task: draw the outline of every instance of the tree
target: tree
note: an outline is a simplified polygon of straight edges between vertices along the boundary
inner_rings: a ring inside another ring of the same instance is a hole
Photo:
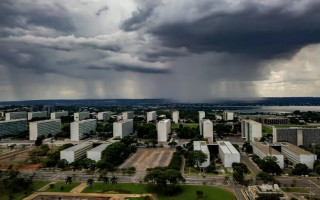
[[[111,184],[114,185],[114,188],[117,183],[118,178],[114,176],[111,178]]]
[[[234,174],[233,172],[233,177],[238,183],[242,184],[244,180],[244,169],[243,171],[242,167],[238,166],[236,166],[233,168]]]
[[[171,142],[167,144],[172,148],[176,148],[175,147],[177,144],[177,142]]]
[[[274,181],[274,180],[273,176],[265,172],[259,172],[257,176],[258,177],[265,183]]]
[[[232,168],[235,168],[237,166],[241,167],[243,169],[244,173],[248,173],[249,171],[247,166],[245,165],[247,164],[241,163],[234,163],[236,162],[232,163]]]
[[[296,164],[296,165],[292,171],[292,174],[295,175],[308,175],[311,171],[312,170],[308,168],[305,164],[300,163]]]
[[[39,136],[38,136],[35,142],[35,146],[39,147],[40,146],[41,146],[43,141],[45,138],[45,136],[43,135]]]
[[[196,164],[197,168],[200,168],[200,164],[201,165],[207,160],[208,156],[206,154],[199,150],[196,150],[192,152],[191,153],[188,158],[188,161],[191,166],[195,166]]]
[[[71,185],[73,181],[71,176],[67,176],[65,184],[66,182],[67,186],[68,184]]]
[[[96,166],[96,161],[93,160],[88,158],[83,158],[81,164],[82,162],[82,167],[85,169],[89,169],[94,170]]]
[[[320,175],[320,164],[315,167],[315,172]]]
[[[63,159],[62,159],[58,161],[57,167],[63,169],[65,169],[69,164],[67,160]]]
[[[92,183],[93,185],[94,181],[92,178],[90,178],[87,180],[87,184],[91,187],[89,188],[92,188]]]

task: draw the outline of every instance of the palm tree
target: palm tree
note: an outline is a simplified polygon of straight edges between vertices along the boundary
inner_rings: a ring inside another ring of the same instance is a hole
[[[117,183],[118,178],[114,176],[111,178],[111,182],[113,186],[114,184],[114,188]]]
[[[87,180],[87,184],[91,187],[89,188],[92,188],[92,183],[93,185],[94,181],[92,178],[90,178]]]
[[[71,176],[68,176],[66,179],[66,184],[67,184],[71,185],[73,181]]]

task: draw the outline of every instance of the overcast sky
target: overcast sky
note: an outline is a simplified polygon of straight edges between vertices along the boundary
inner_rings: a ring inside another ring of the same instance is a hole
[[[170,98],[185,102],[196,102],[207,101],[218,98],[232,98],[298,96],[320,96],[320,0],[204,0],[198,1],[190,0],[65,0],[0,0],[0,101],[36,99],[120,98]]]

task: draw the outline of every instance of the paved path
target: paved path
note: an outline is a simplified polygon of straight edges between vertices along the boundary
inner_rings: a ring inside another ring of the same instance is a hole
[[[248,155],[246,155],[243,153],[241,153],[241,162],[245,163],[254,175],[256,175],[261,171],[255,163],[250,159]]]
[[[70,191],[70,193],[81,193],[88,185],[85,183],[81,183],[81,184],[77,186]]]
[[[43,187],[38,190],[38,192],[42,192],[46,190],[50,187],[51,184],[55,184],[57,182],[51,182],[49,183]]]

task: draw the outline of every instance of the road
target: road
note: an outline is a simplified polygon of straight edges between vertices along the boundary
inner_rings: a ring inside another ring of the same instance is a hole
[[[251,171],[254,175],[256,175],[261,171],[256,164],[252,161],[248,155],[242,152],[240,152],[241,154],[241,162],[245,163],[247,166]]]

